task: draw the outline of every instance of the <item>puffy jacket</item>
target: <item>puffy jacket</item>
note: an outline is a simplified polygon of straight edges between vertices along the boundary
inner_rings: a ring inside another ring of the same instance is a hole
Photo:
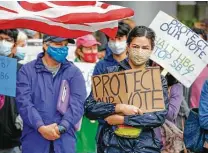
[[[108,72],[108,68],[109,69],[115,68],[114,67],[119,65],[119,61],[118,63],[113,57],[112,52],[108,46],[106,46],[106,54],[103,60],[100,60],[96,65],[94,69],[93,75],[98,75],[103,74]]]
[[[20,140],[21,134],[21,130],[17,129],[15,125],[15,122],[16,118],[18,115],[19,114],[16,107],[15,99],[14,97],[6,96],[5,97],[4,101],[5,99],[4,105],[0,111],[0,150],[3,149],[7,149],[19,146],[21,145]],[[21,65],[22,64],[17,63],[17,71],[20,69]]]
[[[167,112],[168,106],[168,91],[167,82],[165,78],[161,76],[162,80],[163,91],[166,110],[157,112],[142,114],[144,115],[133,115],[124,117],[124,124],[136,127],[143,128],[143,130],[139,137],[134,139],[126,138],[119,137],[114,134],[114,126],[109,125],[105,122],[100,124],[97,139],[97,147],[98,153],[159,153],[162,146],[160,142],[155,135],[154,128],[161,126],[164,123]],[[115,107],[112,103],[96,102],[93,97],[92,92],[87,99],[85,105],[85,113],[88,118],[96,120],[102,120],[107,117],[115,113]],[[127,60],[124,60],[116,67],[109,69],[108,73],[121,71],[131,69],[129,65]]]
[[[84,112],[84,103],[86,96],[86,91],[85,82],[81,72],[73,63],[66,61],[62,64],[58,72],[54,78],[51,73],[46,69],[42,61],[43,53],[38,55],[37,61],[35,60],[22,66],[18,74],[17,81],[17,88],[16,101],[19,112],[23,120],[23,131],[21,140],[23,153],[48,153],[51,142],[42,137],[40,133],[38,132],[38,128],[43,125],[48,125],[54,123],[64,126],[67,130],[67,132],[61,135],[61,137],[53,142],[54,146],[55,153],[74,153],[76,140],[75,135],[75,130],[74,126],[81,118]],[[64,115],[63,115],[57,111],[57,103],[59,95],[59,91],[62,80],[67,80],[70,88],[69,105],[68,109]]]

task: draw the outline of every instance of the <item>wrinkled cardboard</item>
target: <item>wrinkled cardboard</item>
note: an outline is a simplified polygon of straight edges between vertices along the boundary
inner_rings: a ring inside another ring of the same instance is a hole
[[[165,109],[162,86],[161,81],[160,71],[159,67],[148,67],[150,68],[142,69],[135,69],[118,72],[94,76],[92,78],[93,89],[93,93],[94,97],[97,102],[116,103],[122,103],[136,106],[140,108],[144,113],[147,112],[151,112],[160,111]]]

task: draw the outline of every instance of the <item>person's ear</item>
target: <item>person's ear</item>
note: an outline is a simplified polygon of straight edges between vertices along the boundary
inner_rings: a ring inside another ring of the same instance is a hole
[[[46,52],[48,48],[48,45],[45,43],[43,43],[43,47]]]
[[[129,55],[129,45],[127,45],[126,50],[126,54]]]

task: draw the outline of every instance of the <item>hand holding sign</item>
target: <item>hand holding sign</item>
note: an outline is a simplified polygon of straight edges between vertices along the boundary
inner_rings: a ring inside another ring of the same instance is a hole
[[[124,115],[137,115],[137,114],[141,115],[144,113],[137,107],[132,105],[122,104],[117,104],[115,109],[116,113],[122,113]]]
[[[4,95],[11,96],[15,97],[16,93],[16,81],[17,65],[17,60],[15,59],[2,56],[0,56],[0,94]]]

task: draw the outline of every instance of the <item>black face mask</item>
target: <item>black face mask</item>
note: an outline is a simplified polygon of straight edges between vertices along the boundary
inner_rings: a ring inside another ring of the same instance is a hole
[[[178,83],[178,79],[177,81],[171,74],[167,74],[166,77],[168,85],[168,87],[169,87],[177,83]]]

